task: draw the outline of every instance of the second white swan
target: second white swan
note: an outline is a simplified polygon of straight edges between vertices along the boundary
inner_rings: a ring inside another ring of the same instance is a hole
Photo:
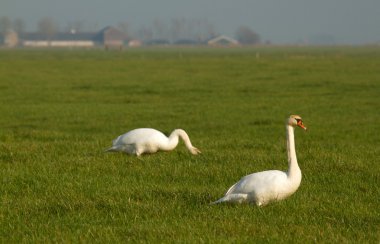
[[[297,160],[296,156],[294,136],[294,129],[296,126],[306,129],[300,116],[296,115],[292,115],[286,120],[287,140],[287,147],[289,168],[287,172],[276,170],[270,170],[251,174],[244,177],[234,185],[230,187],[225,196],[214,202],[213,204],[225,202],[243,203],[245,202],[250,203],[254,203],[258,206],[262,206],[274,201],[281,200],[293,194],[297,190],[300,185],[302,176]]]
[[[189,137],[185,131],[181,129],[176,129],[171,133],[169,137],[166,136],[161,132],[155,129],[149,128],[138,128],[140,129],[135,129],[117,137],[113,142],[113,146],[105,150],[108,152],[115,152],[120,151],[139,156],[144,153],[154,153],[158,151],[169,151],[174,149],[177,145],[179,141],[179,136],[183,140],[187,148],[192,154],[196,154],[200,153],[200,150],[193,146],[190,141]]]

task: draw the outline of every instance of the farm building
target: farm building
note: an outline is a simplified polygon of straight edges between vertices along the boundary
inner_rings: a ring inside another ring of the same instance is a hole
[[[214,38],[213,38],[207,42],[209,44],[207,45],[216,46],[234,46],[239,45],[239,42],[236,40],[230,37],[223,35],[221,35]]]
[[[7,30],[3,38],[2,37],[3,41],[3,42],[6,47],[13,47],[17,45],[18,41],[18,36],[16,32],[12,30],[9,30],[8,32]]]
[[[113,48],[111,47],[121,48],[124,46],[124,42],[127,40],[127,36],[123,32],[113,27],[109,26],[104,28],[95,36],[95,40],[96,40],[100,43],[106,48]]]
[[[9,31],[1,38],[5,46],[12,47],[16,46],[31,47],[86,47],[103,46],[107,48],[113,47],[122,48],[126,39],[127,39],[124,33],[115,28],[111,27],[107,27],[98,32],[77,32],[73,30],[69,32],[62,32],[51,34],[47,34],[34,32],[26,33],[21,33],[19,34],[13,31]]]
[[[95,46],[95,42],[93,39],[93,33],[75,33],[71,32],[69,33],[57,33],[53,35],[49,36],[45,35],[41,33],[28,33],[20,34],[19,39],[21,46],[28,47],[91,47]]]

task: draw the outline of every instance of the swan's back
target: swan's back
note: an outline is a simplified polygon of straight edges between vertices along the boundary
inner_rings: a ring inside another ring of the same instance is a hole
[[[138,144],[148,142],[164,141],[168,138],[161,132],[157,130],[150,128],[139,128],[130,131],[122,135],[121,135],[113,141],[113,145],[123,145]]]
[[[116,138],[113,142],[113,146],[107,149],[106,152],[113,152],[122,151],[130,154],[134,154],[138,156],[144,153],[152,153],[156,152],[164,145],[168,143],[168,138],[161,132],[157,130],[150,128],[138,128],[140,129],[135,129],[128,132]]]

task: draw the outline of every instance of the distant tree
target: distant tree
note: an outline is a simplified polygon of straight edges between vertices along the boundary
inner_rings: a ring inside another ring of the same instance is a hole
[[[137,38],[143,40],[145,42],[152,40],[153,36],[153,31],[151,29],[144,26],[143,26],[138,30],[137,31],[135,35]]]
[[[129,28],[129,24],[126,22],[119,22],[117,26],[118,29],[127,37],[128,37]]]
[[[183,41],[188,42],[194,41],[201,42],[216,36],[217,32],[215,30],[214,26],[205,19],[200,20],[194,19],[178,18],[174,18],[166,22],[159,19],[155,19],[150,27],[142,27],[133,33],[136,38],[146,41],[157,40],[165,40],[173,43],[178,41],[183,42]]]
[[[21,33],[25,32],[25,23],[22,19],[18,18],[14,20],[13,24],[13,28],[17,33]]]
[[[181,33],[183,30],[183,19],[175,18],[171,20],[171,32],[172,40],[177,40],[181,38]]]
[[[11,20],[8,17],[4,16],[0,18],[0,33],[5,33],[5,32],[10,30],[12,26]]]
[[[53,19],[49,17],[45,17],[38,22],[38,31],[44,35],[49,41],[58,30],[58,26],[55,23]]]
[[[159,19],[155,19],[153,23],[154,37],[154,38],[159,39],[167,39],[167,26],[164,22]]]
[[[80,32],[82,32],[84,30],[85,22],[81,20],[76,20],[78,21],[72,21],[68,23],[65,29],[65,31],[73,33]]]
[[[87,22],[85,30],[91,32],[95,32],[99,31],[99,27],[100,28],[98,23],[96,22]]]
[[[204,30],[208,28],[207,22],[202,23],[201,21],[196,20],[181,18],[175,18],[171,20],[170,28],[171,38],[174,41],[181,39],[188,39],[188,40],[192,39],[197,40],[201,39],[204,34],[203,33],[202,29]]]
[[[206,19],[199,19],[194,22],[194,32],[195,38],[196,40],[201,42],[212,38],[218,35],[213,25]]]
[[[245,26],[240,26],[236,32],[236,39],[242,44],[256,44],[260,43],[260,36],[250,28]]]
[[[209,37],[209,38],[217,36],[217,31],[216,31],[214,26],[212,24],[208,23],[207,23],[206,27],[207,29],[207,33]]]

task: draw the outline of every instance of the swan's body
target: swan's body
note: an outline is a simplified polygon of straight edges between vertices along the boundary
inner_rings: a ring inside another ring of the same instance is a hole
[[[193,147],[189,138],[186,132],[181,129],[177,129],[172,132],[169,137],[166,136],[161,132],[157,130],[149,128],[138,128],[130,131],[116,138],[113,142],[113,146],[106,150],[108,152],[113,152],[120,151],[125,152],[129,154],[134,154],[138,156],[144,153],[154,153],[160,150],[165,151],[169,151],[174,149],[177,145],[179,141],[179,137],[181,137],[189,151],[193,154],[197,154],[201,152],[197,148]]]
[[[213,203],[230,202],[241,203],[245,202],[250,203],[254,203],[259,206],[268,204],[269,202],[281,200],[293,194],[297,190],[300,185],[302,176],[297,160],[296,155],[294,137],[294,128],[298,126],[306,130],[306,128],[303,124],[301,117],[293,115],[288,118],[286,125],[287,133],[287,142],[288,160],[289,168],[287,172],[276,170],[270,170],[251,174],[244,177],[230,188],[227,192],[224,197]]]

